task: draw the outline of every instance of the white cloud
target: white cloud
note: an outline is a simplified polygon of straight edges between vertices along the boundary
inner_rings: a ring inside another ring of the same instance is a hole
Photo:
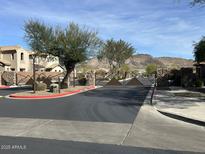
[[[145,1],[141,0],[129,0],[125,1],[121,0],[99,0],[101,1],[92,0],[76,1],[72,0],[68,1],[64,0],[50,2],[45,0],[43,2],[39,0],[35,1],[27,1],[23,0],[19,2],[5,0],[0,8],[0,16],[13,17],[21,19],[22,21],[29,18],[39,18],[50,24],[61,24],[65,26],[69,21],[74,21],[79,23],[88,25],[90,27],[95,28],[100,32],[100,36],[106,39],[112,37],[117,38],[122,38],[134,44],[139,51],[150,50],[147,52],[157,55],[163,55],[168,56],[168,54],[181,56],[190,58],[192,55],[192,44],[194,40],[198,40],[204,33],[203,25],[205,24],[204,18],[205,14],[205,10],[200,10],[196,13],[194,8],[190,8],[186,3],[174,3],[160,0],[156,0],[154,5],[152,0]]]

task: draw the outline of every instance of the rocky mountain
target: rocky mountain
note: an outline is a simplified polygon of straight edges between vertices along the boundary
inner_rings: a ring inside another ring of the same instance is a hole
[[[193,67],[193,60],[180,58],[168,57],[160,57],[158,58],[157,59],[157,60],[164,64],[167,68],[173,68],[188,67]]]
[[[151,55],[145,54],[139,54],[135,55],[127,60],[126,63],[127,64],[134,68],[139,69],[145,69],[147,65],[152,64],[157,64],[159,66],[164,66],[164,64],[157,59],[152,57]]]
[[[155,64],[159,66],[159,67],[168,68],[173,68],[188,67],[192,67],[193,65],[193,60],[185,59],[181,58],[169,57],[152,57],[151,55],[147,54],[137,54],[127,60],[126,61],[125,63],[129,65],[131,68],[136,69],[142,70],[146,68],[147,65],[151,64]],[[100,61],[96,58],[94,58],[89,60],[85,63],[90,67],[95,68],[101,68],[108,69],[109,67],[108,62],[107,64],[106,60]]]

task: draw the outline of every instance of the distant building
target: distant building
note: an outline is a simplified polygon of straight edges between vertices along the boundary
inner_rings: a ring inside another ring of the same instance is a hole
[[[46,66],[45,71],[50,72],[63,72],[64,70],[64,68],[59,64],[54,64]]]
[[[16,45],[17,46],[0,46],[0,71],[6,71],[27,72],[31,72],[33,69],[33,52],[31,51],[26,50],[21,47]],[[36,58],[36,67],[37,71],[41,71],[58,72],[63,72],[64,70],[64,68],[60,65],[59,60],[57,57],[49,56],[45,57],[40,57]]]
[[[39,71],[56,72],[62,72],[64,71],[64,67],[60,65],[59,59],[60,58],[56,57],[50,55],[45,57],[43,56],[44,57],[40,57],[36,58],[36,69]],[[31,69],[32,71],[32,68]]]
[[[19,46],[1,46],[0,49],[0,60],[3,65],[2,64],[1,70],[8,71],[29,71],[30,64],[29,57],[29,51],[27,51]]]

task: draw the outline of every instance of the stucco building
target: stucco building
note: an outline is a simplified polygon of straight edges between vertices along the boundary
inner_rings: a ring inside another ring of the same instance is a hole
[[[0,60],[3,65],[5,65],[4,70],[2,67],[1,70],[8,71],[29,71],[30,64],[29,61],[29,51],[27,51],[19,46],[1,46],[0,49]]]
[[[15,46],[0,46],[0,71],[7,71],[26,72],[31,72],[33,68],[33,52],[31,51],[26,50],[21,47],[17,45]],[[64,69],[59,63],[59,59],[56,57],[46,56],[48,57],[38,57],[35,62],[37,71],[41,71],[58,72],[63,72],[64,70]]]

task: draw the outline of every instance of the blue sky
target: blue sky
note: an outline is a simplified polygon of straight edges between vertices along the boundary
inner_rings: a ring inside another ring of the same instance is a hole
[[[28,47],[23,37],[24,35],[23,26],[25,21],[31,18],[39,19],[51,25],[59,25],[65,27],[69,22],[73,21],[81,25],[85,25],[98,31],[100,37],[104,40],[111,38],[118,39],[123,39],[133,44],[138,53],[147,53],[156,56],[172,56],[177,57],[192,58],[193,46],[193,42],[199,40],[205,33],[205,7],[190,7],[189,0],[0,0],[0,45],[14,45],[18,44],[28,49]]]

